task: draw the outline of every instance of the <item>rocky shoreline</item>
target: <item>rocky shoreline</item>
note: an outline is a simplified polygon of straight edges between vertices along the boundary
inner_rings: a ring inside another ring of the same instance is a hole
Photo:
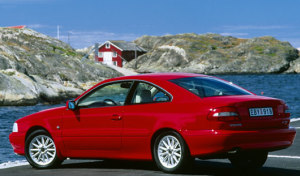
[[[201,35],[190,33],[192,34],[184,34],[160,36],[144,36],[139,38],[134,42],[149,51],[147,53],[128,63],[125,67],[136,69],[137,72],[188,72],[208,74],[254,74],[287,73],[300,73],[300,63],[299,52],[296,48],[292,47],[290,43],[280,41],[272,37],[267,36],[248,39],[242,39],[228,36],[224,36],[217,34],[205,34]]]
[[[58,40],[29,29],[16,29],[0,28],[0,106],[13,106],[34,105],[41,102],[54,103],[58,103],[65,99],[78,96],[93,85],[104,79],[121,76],[122,74],[100,63],[95,63],[92,61],[81,62],[82,55],[79,54],[67,44]]]

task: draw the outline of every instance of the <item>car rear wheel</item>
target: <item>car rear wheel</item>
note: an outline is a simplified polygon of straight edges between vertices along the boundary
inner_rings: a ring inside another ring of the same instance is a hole
[[[239,169],[258,169],[262,167],[266,161],[268,156],[268,152],[244,152],[246,153],[241,153],[234,156],[229,157],[229,159],[234,167],[238,168]]]
[[[188,148],[181,136],[177,133],[173,131],[167,131],[169,132],[164,132],[159,135],[155,140],[153,147],[153,155],[155,162],[159,169],[160,169],[165,172],[170,173],[175,173],[181,171],[187,167],[192,161],[192,159],[190,156]]]
[[[44,168],[49,168],[54,167],[58,165],[62,162],[57,156],[57,151],[56,146],[53,139],[52,138],[45,130],[37,130],[30,134],[26,140],[25,153],[25,155],[27,160],[33,167],[41,169]]]

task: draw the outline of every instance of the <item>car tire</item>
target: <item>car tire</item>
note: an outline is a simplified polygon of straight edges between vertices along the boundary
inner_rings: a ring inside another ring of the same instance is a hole
[[[268,156],[268,152],[264,152],[264,151],[262,152],[245,152],[232,156],[229,157],[229,159],[231,163],[235,168],[245,170],[254,170],[258,169],[262,167],[266,161]]]
[[[177,173],[183,171],[189,167],[190,167],[194,160],[190,155],[189,149],[188,148],[185,142],[181,136],[181,135],[174,131],[168,131],[160,134],[159,134],[155,140],[152,151],[153,151],[153,157],[156,164],[159,169],[167,173]]]
[[[52,168],[57,166],[61,164],[62,160],[57,157],[57,149],[53,139],[52,138],[49,133],[44,130],[37,130],[33,132],[26,138],[25,145],[25,156],[27,160],[30,164],[32,166],[35,168],[41,169]]]

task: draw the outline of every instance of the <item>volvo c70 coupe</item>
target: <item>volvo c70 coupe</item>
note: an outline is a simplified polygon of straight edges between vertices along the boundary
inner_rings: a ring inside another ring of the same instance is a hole
[[[268,152],[283,149],[292,145],[296,132],[294,128],[289,127],[290,117],[287,106],[283,100],[257,95],[230,82],[211,76],[186,73],[155,73],[121,77],[104,80],[85,92],[73,101],[68,101],[66,106],[42,111],[22,118],[16,121],[13,126],[13,131],[10,135],[10,141],[16,154],[24,155],[29,163],[36,168],[48,168],[58,166],[66,158],[111,159],[134,160],[153,160],[161,171],[172,173],[180,171],[188,167],[195,158],[205,159],[214,158],[228,158],[235,167],[245,169],[256,169],[262,167],[268,156]]]

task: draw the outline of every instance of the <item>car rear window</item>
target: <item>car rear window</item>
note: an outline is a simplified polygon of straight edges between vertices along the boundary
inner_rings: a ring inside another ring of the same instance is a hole
[[[223,80],[212,77],[186,77],[188,78],[183,78],[170,80],[170,81],[187,90],[203,98],[204,97],[222,96],[237,95],[251,95],[251,93],[229,82],[223,81]]]

